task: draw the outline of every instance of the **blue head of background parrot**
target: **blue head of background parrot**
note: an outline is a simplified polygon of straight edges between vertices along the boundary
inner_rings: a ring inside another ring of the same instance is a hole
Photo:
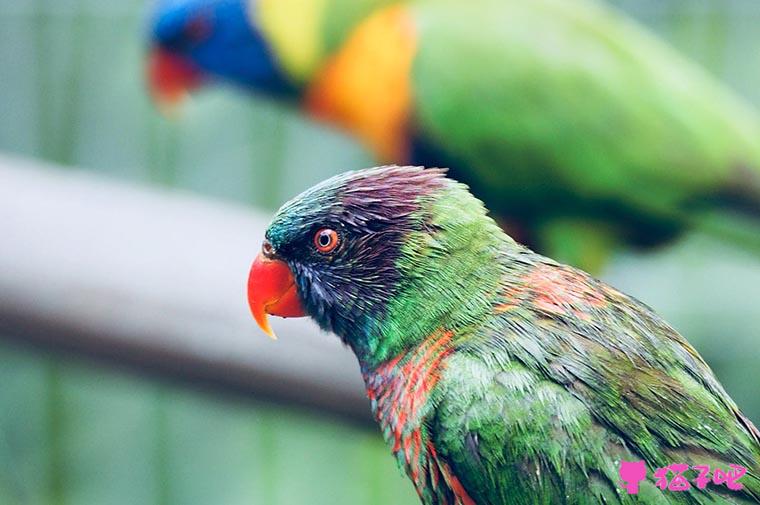
[[[174,102],[209,78],[220,79],[246,87],[253,87],[265,91],[280,93],[287,91],[289,87],[263,38],[252,21],[252,3],[244,0],[160,0],[157,5],[150,21],[151,54],[148,70],[150,87],[155,99],[160,102]]]

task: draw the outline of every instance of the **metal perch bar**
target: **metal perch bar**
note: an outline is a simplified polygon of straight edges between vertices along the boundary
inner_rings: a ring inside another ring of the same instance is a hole
[[[368,404],[355,359],[333,336],[325,335],[307,319],[273,321],[279,341],[267,339],[251,319],[244,295],[249,265],[259,248],[268,218],[259,212],[237,205],[212,201],[182,192],[121,184],[69,169],[58,169],[35,162],[0,155],[0,334],[38,345],[101,357],[135,367],[146,368],[186,380],[201,381],[228,390],[309,407],[361,422],[369,421]]]

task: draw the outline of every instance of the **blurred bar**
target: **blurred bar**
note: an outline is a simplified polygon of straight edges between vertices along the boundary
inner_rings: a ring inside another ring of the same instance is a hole
[[[246,207],[206,200],[186,193],[119,184],[82,172],[57,168],[22,159],[0,156],[0,334],[13,336],[28,344],[88,355],[183,380],[205,383],[228,391],[308,407],[362,423],[369,421],[368,406],[356,361],[334,336],[324,334],[307,319],[273,321],[279,340],[271,341],[258,329],[249,314],[244,291],[249,266],[259,247],[268,218]]]

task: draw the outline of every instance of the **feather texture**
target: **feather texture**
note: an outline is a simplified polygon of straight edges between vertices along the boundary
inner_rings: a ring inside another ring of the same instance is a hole
[[[648,307],[583,272],[534,253],[505,235],[465,186],[447,178],[442,171],[408,167],[383,167],[344,174],[318,185],[283,206],[266,233],[278,256],[289,263],[308,313],[326,328],[335,331],[357,354],[374,414],[397,460],[408,473],[424,504],[593,503],[748,503],[760,501],[760,434],[733,402],[703,360],[687,341]],[[636,497],[625,494],[618,478],[622,461],[645,461],[650,470],[673,463],[729,468],[730,463],[748,468],[739,492],[718,486],[684,492],[662,491],[647,479]],[[314,254],[306,239],[311,231],[327,223],[341,230],[343,247],[327,257]]]

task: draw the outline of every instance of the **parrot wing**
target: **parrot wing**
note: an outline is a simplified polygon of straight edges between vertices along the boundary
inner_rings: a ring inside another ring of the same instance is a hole
[[[512,280],[486,331],[458,351],[444,374],[433,433],[437,451],[451,466],[466,489],[491,494],[472,498],[479,503],[510,503],[528,491],[540,496],[584,496],[592,502],[619,502],[624,495],[618,493],[620,461],[645,460],[650,471],[675,463],[702,464],[728,469],[731,463],[749,469],[741,480],[744,490],[734,491],[722,486],[711,486],[703,493],[687,493],[695,503],[708,502],[720,495],[730,504],[760,501],[760,433],[738,409],[699,355],[681,336],[644,305],[577,270],[541,258],[520,280]],[[643,482],[639,499],[646,503],[660,502],[666,497],[678,503],[680,493],[658,490],[651,481]],[[527,263],[535,262],[536,256],[528,252]]]
[[[585,0],[567,2],[562,0],[450,2],[444,0],[413,4],[419,47],[412,71],[414,95],[414,129],[418,158],[465,168],[454,175],[465,180],[493,211],[535,220],[550,211],[567,215],[597,213],[632,224],[632,229],[642,229],[642,221],[682,220],[692,205],[716,206],[718,200],[741,201],[760,215],[760,122],[753,110],[700,68],[609,7]]]

